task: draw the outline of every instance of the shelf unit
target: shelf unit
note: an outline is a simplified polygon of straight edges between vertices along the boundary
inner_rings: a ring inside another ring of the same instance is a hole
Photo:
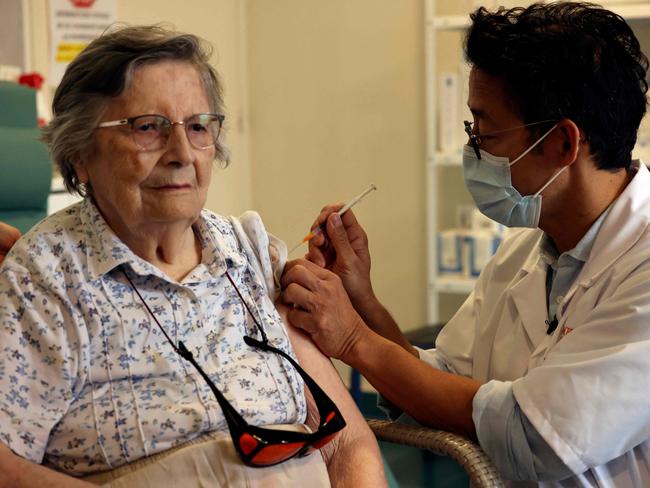
[[[425,64],[426,137],[426,199],[427,265],[427,318],[429,323],[437,323],[446,317],[441,317],[440,294],[448,294],[467,295],[472,291],[475,280],[456,277],[439,276],[437,272],[437,234],[442,228],[439,221],[440,197],[438,193],[440,175],[450,168],[460,168],[461,164],[460,146],[455,152],[438,152],[436,120],[438,105],[438,76],[436,52],[438,34],[452,32],[460,33],[469,26],[469,13],[436,16],[436,3],[443,0],[424,0]],[[630,22],[634,30],[645,34],[640,37],[645,54],[650,55],[650,45],[643,45],[644,39],[650,39],[650,2],[643,3],[631,2],[627,4],[612,1],[606,8],[617,13]]]
[[[456,167],[461,165],[460,153],[446,153],[437,150],[437,135],[436,130],[438,83],[435,51],[437,34],[441,31],[462,31],[468,24],[467,15],[435,16],[435,0],[425,0],[425,81],[426,91],[425,95],[426,111],[426,205],[427,258],[427,323],[437,323],[441,320],[440,311],[440,293],[450,293],[464,295],[471,293],[474,281],[469,279],[437,276],[437,233],[441,229],[438,220],[438,174],[443,167]]]

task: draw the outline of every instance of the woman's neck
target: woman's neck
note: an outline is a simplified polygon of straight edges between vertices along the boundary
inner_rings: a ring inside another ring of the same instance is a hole
[[[187,221],[163,226],[153,225],[148,225],[138,228],[120,232],[113,229],[121,240],[137,255],[162,271],[173,279],[179,282],[193,270],[201,262],[202,254],[202,249],[199,237],[195,233],[193,228]]]

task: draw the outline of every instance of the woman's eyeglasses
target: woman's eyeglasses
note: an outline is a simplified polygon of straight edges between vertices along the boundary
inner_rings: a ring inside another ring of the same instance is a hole
[[[209,386],[223,411],[235,447],[244,464],[254,467],[265,467],[281,463],[292,458],[305,456],[322,447],[332,440],[347,424],[335,404],[317,384],[298,364],[293,358],[283,351],[270,345],[264,330],[250,309],[227,271],[226,275],[262,336],[262,341],[244,335],[244,341],[247,345],[264,351],[278,354],[290,362],[300,375],[309,389],[315,401],[320,417],[318,430],[313,433],[307,433],[258,427],[248,424],[218,389],[196,361],[193,355],[180,340],[177,346],[173,343],[129,277],[125,270],[120,269],[175,351],[193,365]]]
[[[183,125],[189,141],[194,148],[202,150],[215,146],[221,131],[225,116],[220,114],[206,113],[200,113],[191,116],[183,121],[173,122],[164,116],[156,114],[148,114],[117,120],[98,123],[98,128],[129,126],[133,140],[140,150],[158,150],[166,147],[170,133],[174,125]]]

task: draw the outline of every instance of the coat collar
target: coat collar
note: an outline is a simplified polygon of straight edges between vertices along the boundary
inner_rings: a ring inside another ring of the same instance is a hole
[[[650,222],[650,194],[647,190],[650,185],[650,173],[645,165],[636,160],[632,162],[631,171],[636,172],[629,184],[609,209],[591,249],[590,255],[575,283],[571,286],[558,310],[558,317],[564,314],[566,307],[579,287],[590,287],[607,268],[631,248],[642,237]],[[538,253],[533,251],[522,267],[518,279],[513,282],[510,292],[527,334],[535,347],[539,346],[547,336],[545,330],[543,321],[547,314],[546,293],[546,280],[547,267],[553,258],[543,250],[541,238],[537,247]],[[535,301],[529,297],[541,297]]]
[[[650,173],[647,167],[638,160],[634,160],[630,169],[636,173],[629,184],[613,204],[594,242],[590,256],[575,283],[565,297],[563,309],[578,287],[588,288],[615,262],[635,245],[646,231],[650,222],[650,193],[648,189],[650,185]]]

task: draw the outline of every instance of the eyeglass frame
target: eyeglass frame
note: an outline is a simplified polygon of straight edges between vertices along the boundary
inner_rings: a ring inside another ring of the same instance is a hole
[[[464,132],[468,135],[470,143],[478,159],[481,160],[480,147],[483,141],[480,139],[485,136],[489,136],[522,128],[546,123],[557,122],[557,120],[550,119],[521,125],[505,129],[502,129],[482,134],[473,132],[472,129],[473,122],[463,121],[464,125]]]
[[[310,390],[320,417],[318,431],[310,433],[266,428],[249,424],[218,389],[214,383],[199,365],[191,352],[186,347],[182,341],[175,345],[131,280],[124,268],[120,269],[135,292],[176,353],[192,364],[209,386],[222,410],[235,448],[244,463],[252,467],[266,467],[279,464],[295,457],[303,457],[331,441],[337,433],[345,427],[346,423],[337,406],[302,367],[287,353],[269,344],[266,333],[253,314],[228,272],[225,273],[262,336],[261,341],[246,335],[243,340],[249,346],[268,352],[273,352],[288,360],[296,370]],[[255,456],[265,448],[272,445],[285,445],[304,442],[303,446],[294,453],[274,463],[258,464],[253,463]],[[246,452],[241,444],[243,438],[248,444],[252,440],[256,445]],[[331,436],[331,438],[319,445],[318,442]]]
[[[185,119],[180,121],[173,121],[164,115],[158,114],[143,114],[127,118],[101,122],[97,126],[97,128],[104,128],[119,127],[127,125],[130,126],[131,135],[132,139],[138,148],[144,151],[149,150],[157,150],[139,145],[135,138],[134,127],[133,122],[139,118],[146,117],[159,117],[165,120],[168,124],[169,129],[167,135],[167,139],[160,149],[162,149],[168,144],[169,136],[174,125],[179,125],[184,126],[186,135],[191,146],[199,150],[204,150],[215,146],[221,133],[226,116],[222,114],[206,112],[193,114]],[[216,137],[213,138],[213,143],[206,146],[196,146],[192,141],[187,132],[187,122],[193,118],[202,115],[214,116],[219,123],[219,131]]]

